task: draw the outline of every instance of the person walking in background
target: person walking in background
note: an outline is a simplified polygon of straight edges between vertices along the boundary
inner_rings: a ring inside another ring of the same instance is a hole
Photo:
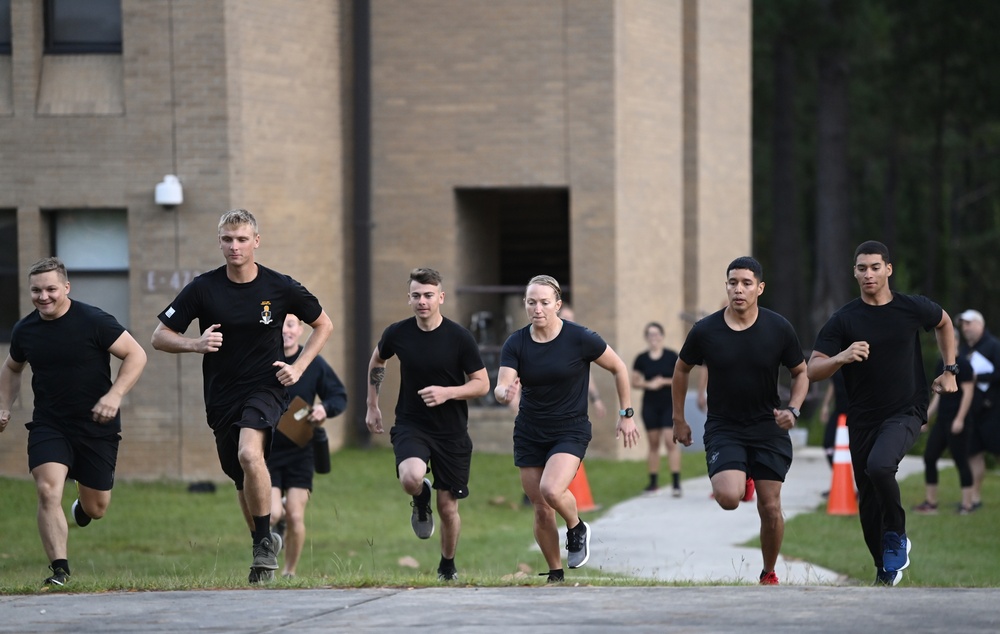
[[[912,510],[921,514],[936,514],[938,510],[938,475],[937,463],[946,448],[950,451],[959,477],[961,492],[961,501],[958,508],[960,514],[966,515],[972,513],[972,491],[973,479],[968,460],[969,431],[973,417],[970,409],[973,402],[975,377],[970,363],[963,357],[957,356],[958,369],[957,380],[959,390],[954,393],[936,393],[932,396],[928,410],[928,417],[932,418],[937,415],[936,423],[931,426],[923,456],[925,467],[925,500]],[[939,376],[943,371],[943,361],[939,360],[935,372]]]
[[[579,515],[575,498],[569,489],[583,459],[592,436],[587,410],[587,395],[591,362],[596,363],[614,376],[620,406],[615,438],[621,438],[626,448],[634,446],[638,439],[631,403],[628,369],[619,356],[596,332],[557,316],[562,304],[560,283],[550,276],[540,275],[532,278],[527,285],[524,302],[531,324],[511,334],[502,347],[495,397],[502,405],[520,397],[513,435],[515,464],[519,469],[523,489],[534,506],[534,535],[548,566],[547,582],[560,582],[564,580],[556,516],[557,512],[567,525],[567,564],[569,568],[580,568],[589,560],[591,531]]]
[[[371,433],[384,434],[382,414],[378,404],[381,385],[385,377],[387,360],[399,356],[400,387],[390,436],[395,455],[397,476],[404,491],[412,497],[411,526],[419,539],[430,539],[435,528],[431,506],[432,488],[438,491],[436,507],[441,521],[441,557],[437,571],[439,581],[453,581],[459,579],[455,561],[461,526],[458,501],[467,497],[473,444],[468,432],[468,400],[479,398],[489,393],[489,378],[477,344],[469,331],[441,314],[441,307],[445,300],[441,273],[431,268],[416,268],[411,271],[408,282],[408,302],[415,316],[392,324],[386,328],[372,354],[368,369],[366,425]],[[433,484],[425,477],[429,468],[434,476]]]
[[[285,530],[277,530],[283,539],[284,561],[282,576],[288,578],[294,577],[305,539],[305,510],[311,494],[316,464],[314,442],[299,446],[278,428],[274,433],[271,449],[267,462],[272,488],[271,527],[285,526]],[[347,393],[345,387],[330,365],[318,354],[307,367],[298,381],[287,389],[290,398],[300,397],[311,407],[304,420],[319,430],[325,421],[342,413],[347,407]],[[282,330],[283,345],[286,363],[294,363],[304,349],[299,343],[303,330],[302,321],[294,314],[289,313],[285,318]]]
[[[746,256],[735,259],[727,268],[727,307],[698,321],[690,331],[680,351],[672,381],[674,440],[690,447],[693,441],[691,429],[685,418],[684,403],[692,368],[702,364],[708,369],[707,410],[704,437],[707,464],[715,501],[725,510],[735,510],[745,496],[751,477],[756,485],[763,568],[758,581],[763,585],[779,585],[775,568],[783,539],[784,521],[781,505],[781,488],[792,461],[792,446],[788,430],[794,426],[808,390],[805,359],[794,329],[784,317],[758,305],[758,298],[764,292],[763,269],[756,259]],[[789,402],[782,407],[778,393],[778,377],[780,365],[789,369],[791,377]]]
[[[839,370],[843,374],[848,396],[851,461],[858,490],[859,514],[864,538],[877,570],[875,584],[896,586],[910,562],[908,554],[911,548],[896,475],[900,461],[913,444],[920,429],[927,419],[928,393],[920,349],[920,330],[934,330],[945,371],[933,380],[933,391],[941,394],[957,392],[957,372],[954,327],[946,311],[926,297],[893,292],[888,285],[893,269],[887,246],[874,240],[859,244],[854,255],[854,276],[860,287],[860,296],[835,312],[820,330],[807,368],[810,381],[824,380]]]
[[[979,311],[970,309],[959,314],[959,327],[962,335],[959,346],[959,355],[968,359],[976,376],[976,387],[972,407],[973,415],[969,432],[969,462],[973,480],[971,508],[974,512],[982,506],[982,489],[986,473],[985,452],[1000,456],[1000,341],[986,329],[984,317]]]
[[[680,497],[682,493],[680,482],[681,460],[681,450],[673,438],[673,413],[671,389],[672,379],[678,353],[664,347],[664,330],[661,324],[652,321],[643,329],[648,349],[639,354],[634,361],[632,373],[632,387],[643,390],[641,416],[647,432],[648,446],[647,466],[649,475],[649,483],[644,491],[653,492],[658,491],[658,480],[661,446],[666,448],[672,479],[673,497]]]
[[[159,322],[152,336],[153,348],[169,353],[201,353],[207,421],[215,436],[220,465],[236,487],[241,511],[253,537],[253,558],[248,579],[251,584],[272,580],[282,539],[271,531],[271,483],[267,463],[273,431],[288,404],[287,387],[296,383],[321,350],[334,327],[316,298],[296,280],[255,262],[255,253],[261,242],[257,221],[249,211],[238,209],[223,213],[218,224],[218,243],[226,264],[194,278],[158,316]],[[288,312],[300,316],[314,328],[298,357],[291,364],[285,361],[281,330]],[[183,334],[193,320],[198,319],[200,335],[188,338]]]
[[[28,424],[28,465],[38,493],[37,523],[42,545],[50,564],[51,574],[43,583],[61,587],[70,581],[71,570],[68,559],[68,522],[61,505],[66,477],[77,481],[78,495],[71,508],[76,525],[83,527],[104,516],[110,503],[122,428],[120,410],[122,401],[139,379],[147,361],[145,351],[115,318],[98,308],[70,298],[70,284],[64,263],[52,256],[32,264],[28,275],[30,294],[35,310],[16,323],[12,331],[9,353],[0,369],[0,433],[7,428],[25,367],[31,365],[34,408]],[[122,360],[115,379],[111,379],[110,356]]]

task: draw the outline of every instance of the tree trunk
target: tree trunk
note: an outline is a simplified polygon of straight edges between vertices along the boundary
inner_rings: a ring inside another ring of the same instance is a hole
[[[817,330],[824,324],[831,314],[845,302],[849,268],[852,255],[848,241],[850,221],[848,202],[847,136],[848,132],[848,69],[846,53],[835,34],[818,54],[818,74],[816,194],[816,272],[812,302],[812,321]],[[843,21],[837,10],[841,3],[836,0],[818,0],[827,33],[836,34],[842,31]]]

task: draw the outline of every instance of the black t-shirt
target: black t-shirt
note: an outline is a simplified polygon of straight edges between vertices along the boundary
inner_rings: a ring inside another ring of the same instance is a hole
[[[112,386],[109,349],[125,330],[114,317],[96,307],[77,301],[71,301],[68,311],[60,319],[43,320],[36,310],[19,321],[13,328],[9,355],[14,362],[31,364],[34,399],[33,422],[59,426],[73,433],[96,437],[118,434],[121,430],[120,412],[108,424],[98,424],[92,420],[92,409]]]
[[[942,318],[942,307],[923,296],[894,293],[892,301],[880,306],[869,305],[859,298],[853,300],[834,313],[818,334],[814,349],[831,358],[857,341],[869,342],[869,359],[840,366],[848,394],[848,425],[863,427],[876,425],[893,416],[910,413],[924,420],[929,399],[920,346],[920,330],[933,330]]]
[[[775,425],[773,410],[782,407],[777,390],[779,367],[795,368],[805,360],[796,334],[790,323],[779,314],[760,307],[757,319],[748,329],[735,331],[726,324],[723,309],[700,320],[692,328],[679,354],[680,358],[689,365],[705,365],[708,371],[708,422],[718,421],[723,423],[747,426],[764,423],[771,423],[776,434],[786,433]]]
[[[450,436],[468,432],[468,400],[451,399],[436,407],[428,407],[417,392],[423,388],[434,385],[448,387],[465,385],[468,376],[484,368],[478,346],[468,330],[446,317],[438,327],[430,331],[420,330],[415,316],[390,325],[384,330],[377,347],[379,356],[386,360],[398,355],[400,363],[400,386],[395,413],[395,424],[420,426],[422,430],[435,435]]]
[[[500,366],[517,370],[521,385],[521,395],[516,422],[542,423],[579,420],[587,417],[590,364],[601,356],[607,348],[606,342],[594,331],[573,322],[563,320],[562,330],[553,340],[543,343],[532,341],[529,325],[512,333],[502,347]]]
[[[285,359],[281,332],[286,314],[293,313],[307,323],[312,323],[321,315],[322,309],[317,299],[294,279],[258,264],[258,276],[248,283],[236,283],[228,279],[225,266],[198,276],[188,284],[158,317],[163,324],[172,330],[183,334],[194,319],[198,319],[200,333],[215,323],[222,326],[217,330],[223,334],[223,344],[217,352],[203,354],[204,397],[207,409],[229,408],[261,386],[283,389],[276,377],[277,369],[271,364]]]
[[[953,393],[941,393],[939,399],[937,424],[944,424],[950,426],[960,409],[962,397],[961,383],[973,382],[975,376],[972,367],[968,360],[960,356],[956,361],[959,367],[959,372],[956,378],[960,389]],[[935,375],[939,376],[944,370],[944,361],[939,359],[935,369]],[[971,420],[973,412],[971,406],[966,418]]]
[[[676,361],[678,357],[677,353],[672,350],[664,348],[659,359],[653,360],[648,351],[639,354],[634,361],[633,369],[639,372],[647,381],[659,376],[671,378],[674,372]],[[672,407],[672,397],[670,385],[654,390],[644,389],[642,404],[643,409],[650,408],[665,408],[669,412]]]

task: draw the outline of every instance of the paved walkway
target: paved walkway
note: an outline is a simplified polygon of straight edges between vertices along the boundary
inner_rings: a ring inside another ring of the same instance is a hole
[[[755,503],[743,503],[734,511],[724,511],[710,498],[711,485],[707,477],[684,482],[684,497],[673,499],[669,488],[635,498],[617,505],[591,524],[594,534],[591,559],[587,566],[643,578],[672,581],[717,582],[756,582],[761,569],[760,549],[739,546],[759,535],[759,519]],[[813,511],[823,500],[820,494],[830,488],[831,472],[822,449],[817,447],[796,448],[791,470],[782,489],[782,501],[786,520],[800,513]],[[839,584],[845,581],[838,574],[807,562],[779,557],[776,571],[782,584]],[[924,469],[920,458],[907,456],[900,465],[899,480]]]

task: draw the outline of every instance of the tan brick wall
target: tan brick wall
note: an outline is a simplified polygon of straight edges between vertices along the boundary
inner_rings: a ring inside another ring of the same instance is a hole
[[[339,329],[323,354],[338,370],[344,366],[343,296],[343,201],[338,5],[305,1],[231,2],[123,0],[125,115],[109,117],[35,117],[42,32],[38,2],[14,0],[12,14],[15,26],[13,66],[15,116],[0,122],[0,146],[16,149],[17,161],[5,161],[0,172],[0,205],[18,207],[21,270],[49,252],[41,210],[74,207],[128,208],[131,280],[131,330],[150,355],[144,375],[123,408],[124,430],[118,472],[120,477],[179,477],[190,479],[221,477],[211,433],[205,424],[200,356],[157,353],[148,344],[158,314],[178,292],[169,274],[178,271],[181,284],[190,274],[219,266],[223,261],[217,247],[216,226],[220,213],[237,206],[249,207],[261,220],[262,240],[259,261],[302,280],[326,306]],[[177,173],[185,189],[185,204],[166,212],[153,203],[152,188],[167,173]],[[24,442],[0,442],[0,473],[24,475]],[[26,380],[17,417],[21,423],[30,415],[31,393]],[[22,313],[31,309],[25,289],[21,301]]]
[[[502,0],[377,0],[372,3],[373,341],[357,341],[350,323],[351,213],[347,200],[344,125],[351,95],[345,89],[348,1],[250,0],[148,2],[124,0],[123,115],[98,117],[37,116],[36,105],[41,69],[41,2],[13,0],[14,50],[11,60],[13,115],[0,118],[0,207],[18,208],[21,268],[49,253],[43,210],[85,206],[128,209],[132,331],[150,355],[146,371],[123,411],[126,429],[119,466],[120,477],[220,478],[212,437],[204,421],[200,356],[157,353],[147,344],[158,315],[188,275],[221,265],[215,229],[220,213],[234,207],[249,207],[261,221],[260,262],[300,279],[321,299],[337,330],[323,353],[345,380],[353,398],[363,380],[347,368],[353,345],[369,351],[386,324],[411,315],[405,301],[405,279],[412,266],[433,266],[443,271],[448,298],[444,313],[465,325],[481,299],[455,290],[496,275],[496,264],[481,256],[495,245],[496,225],[483,224],[456,204],[454,188],[553,187],[570,191],[571,265],[577,318],[605,336],[629,365],[642,346],[641,326],[650,319],[662,320],[676,346],[682,333],[677,319],[686,275],[695,272],[698,297],[713,297],[721,286],[715,263],[749,247],[749,1],[693,0],[699,8],[699,151],[712,165],[699,165],[702,222],[695,267],[684,266],[681,87],[682,0]],[[509,452],[511,414],[500,408],[475,412],[473,436],[482,448]],[[23,428],[15,423],[0,444],[0,474],[25,475]],[[171,172],[182,178],[185,203],[169,213],[152,203],[153,186]],[[593,454],[618,455],[608,418],[597,423]],[[399,371],[391,365],[381,404],[388,418],[394,406]],[[610,375],[597,370],[609,408],[615,406]],[[335,428],[364,416],[363,403],[354,403]],[[23,313],[30,309],[26,289],[19,300]],[[30,389],[23,389],[21,407],[31,401]]]

